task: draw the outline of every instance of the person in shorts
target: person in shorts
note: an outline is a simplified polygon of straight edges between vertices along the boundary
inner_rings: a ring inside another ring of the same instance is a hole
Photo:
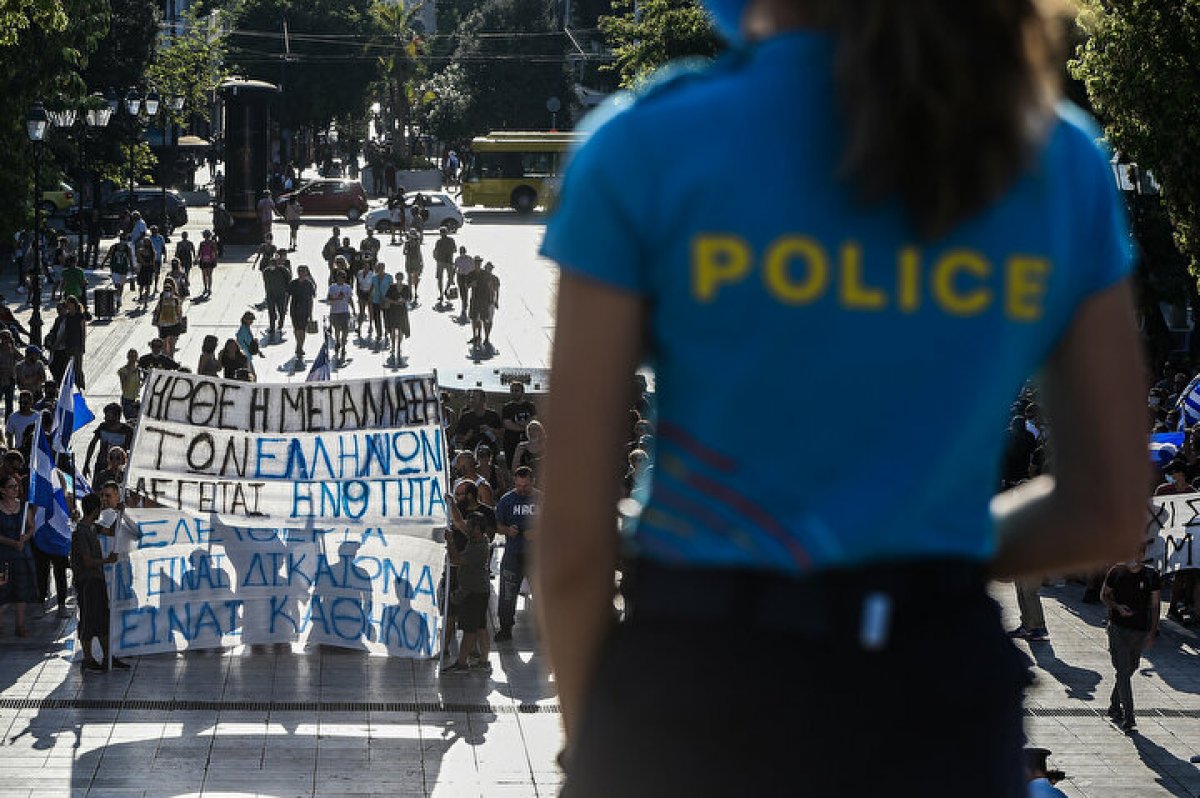
[[[120,307],[123,291],[123,287],[134,264],[134,253],[127,234],[122,233],[118,242],[109,249],[100,265],[101,269],[107,264],[111,271],[111,278],[116,294],[115,299],[117,307]]]
[[[330,284],[327,295],[327,300],[330,306],[330,323],[334,332],[336,356],[339,361],[345,362],[345,351],[351,315],[354,311],[354,291],[347,281],[346,270],[338,269],[334,275],[334,282]]]
[[[439,239],[434,243],[433,254],[436,265],[436,277],[439,291],[438,302],[440,306],[446,301],[445,293],[454,283],[454,274],[453,263],[456,251],[456,242],[450,235],[448,228],[443,226],[439,231]]]
[[[155,274],[156,262],[156,255],[154,246],[149,236],[143,236],[136,246],[136,260],[137,264],[136,281],[138,288],[137,302],[148,302]]]
[[[494,265],[489,261],[474,278],[469,306],[473,332],[472,342],[476,347],[489,352],[493,351],[490,337],[495,311],[498,307],[499,289],[499,279],[493,273]]]
[[[405,269],[411,289],[412,296],[411,300],[414,306],[418,300],[418,288],[423,268],[423,256],[421,250],[421,235],[416,229],[410,229],[406,236],[406,241],[403,249],[405,260]]]
[[[490,591],[488,565],[490,550],[486,533],[487,520],[483,513],[473,512],[466,517],[468,540],[465,548],[460,552],[453,546],[448,546],[448,555],[452,563],[458,566],[458,586],[451,596],[452,609],[463,636],[456,661],[442,669],[441,674],[463,673],[469,670],[468,657],[478,645],[480,669],[490,670],[488,659],[490,645],[487,633],[487,613]]]

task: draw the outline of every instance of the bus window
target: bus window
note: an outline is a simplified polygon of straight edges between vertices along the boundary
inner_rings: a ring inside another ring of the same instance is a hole
[[[522,162],[523,176],[532,177],[547,177],[555,174],[553,166],[554,160],[553,153],[547,152],[528,152],[522,154]]]
[[[481,152],[476,155],[477,167],[481,178],[519,179],[523,176],[522,161],[522,154],[515,152]]]

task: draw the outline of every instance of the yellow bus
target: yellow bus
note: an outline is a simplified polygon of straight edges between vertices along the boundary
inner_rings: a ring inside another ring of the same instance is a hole
[[[561,172],[565,165],[568,152],[582,137],[574,132],[516,131],[493,131],[487,135],[473,139],[471,157],[465,168],[462,183],[462,203],[468,205],[502,208],[511,207],[522,213],[530,213],[536,206],[551,207],[558,191]]]

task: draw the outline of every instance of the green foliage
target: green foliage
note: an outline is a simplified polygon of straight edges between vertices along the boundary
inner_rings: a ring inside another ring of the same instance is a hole
[[[1200,63],[1200,0],[1084,0],[1079,22],[1090,36],[1077,50],[1071,72],[1085,84],[1095,111],[1103,123],[1114,148],[1156,175],[1163,188],[1162,196],[1180,249],[1188,257],[1193,275],[1200,275],[1200,82],[1197,78],[1197,67]]]
[[[109,3],[100,0],[6,0],[0,8],[0,84],[7,87],[0,95],[0,233],[6,234],[30,223],[32,191],[32,146],[27,137],[25,118],[34,101],[76,104],[85,89],[79,74],[89,56],[96,48],[109,24]],[[68,153],[61,131],[50,130],[43,153],[43,182],[54,179],[62,171],[54,157],[55,149],[63,148]]]
[[[551,97],[558,97],[563,107],[558,119],[565,125],[573,95],[565,68],[564,37],[555,26],[546,3],[536,0],[484,0],[462,18],[450,65],[430,88],[436,94],[427,111],[431,124],[441,125],[444,132],[460,131],[464,137],[494,129],[546,129],[552,119],[544,104]]]
[[[413,23],[423,4],[419,3],[406,4],[401,0],[394,2],[380,0],[371,8],[380,31],[381,50],[385,53],[379,60],[381,92],[385,100],[382,111],[386,129],[394,132],[392,144],[392,159],[403,166],[412,156],[413,124],[413,107],[420,102],[417,85],[427,72],[423,59],[426,49],[424,41],[413,29]]]
[[[696,0],[638,0],[636,16],[634,12],[635,0],[617,0],[613,3],[614,15],[600,17],[598,23],[616,58],[614,64],[605,68],[617,71],[622,87],[632,87],[669,61],[689,56],[711,57],[719,51],[720,43],[706,14]]]
[[[367,45],[381,30],[372,9],[373,0],[235,0],[229,8],[234,27],[227,44],[228,58],[233,73],[282,85],[283,93],[276,107],[276,119],[286,127],[324,127],[334,118],[365,113],[370,87],[379,77],[378,53]],[[291,61],[284,62],[282,21],[286,17],[290,36]],[[279,32],[277,37],[245,32]]]
[[[472,101],[466,74],[461,64],[452,63],[422,83],[419,90],[422,102],[418,109],[423,128],[436,138],[443,141],[455,141],[472,137],[475,132],[467,125],[467,116]]]
[[[176,124],[191,117],[200,117],[207,120],[210,114],[210,92],[227,76],[222,63],[224,53],[224,40],[219,31],[211,29],[208,18],[199,19],[193,6],[181,14],[179,27],[167,46],[160,46],[153,61],[146,70],[148,83],[156,88],[163,97],[182,96],[185,101],[183,110],[178,114],[171,114]]]

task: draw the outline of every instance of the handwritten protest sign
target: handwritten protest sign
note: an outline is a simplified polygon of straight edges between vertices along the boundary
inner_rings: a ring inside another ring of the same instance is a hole
[[[1147,529],[1148,546],[1146,555],[1160,572],[1167,573],[1189,568],[1200,568],[1200,546],[1195,538],[1200,532],[1200,493],[1153,497]]]
[[[126,543],[127,553],[113,570],[112,637],[117,653],[134,655],[226,646],[297,642],[326,644],[397,656],[430,657],[436,654],[441,631],[435,592],[443,551],[422,525],[389,523],[383,526],[275,526],[270,523],[229,524],[214,516],[198,516],[167,509],[128,510],[128,517],[139,536]]]
[[[446,522],[444,483],[446,461],[439,391],[433,375],[287,385],[245,383],[174,372],[153,372],[144,387],[141,420],[129,461],[127,486],[158,507],[126,511],[130,527],[138,533],[121,544],[127,555],[113,571],[112,641],[118,654],[137,654],[259,643],[317,642],[398,656],[434,656],[441,630],[434,592],[444,552],[434,531]]]

